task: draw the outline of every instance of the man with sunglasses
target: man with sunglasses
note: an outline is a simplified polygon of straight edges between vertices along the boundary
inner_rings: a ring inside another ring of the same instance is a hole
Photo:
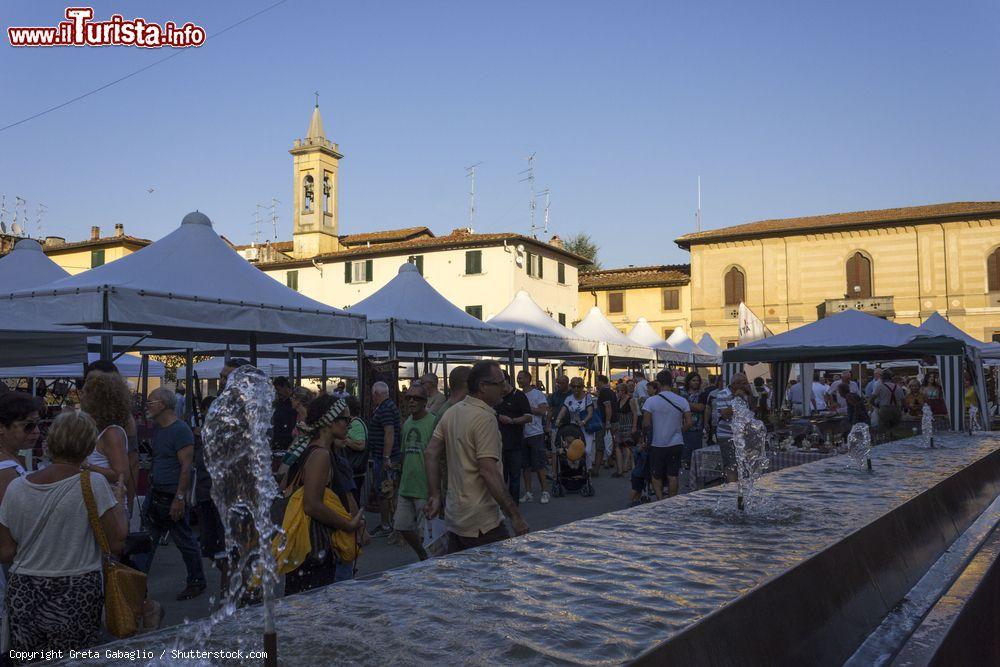
[[[415,383],[405,392],[404,399],[410,414],[402,428],[402,463],[398,495],[393,528],[398,531],[422,561],[428,557],[423,545],[425,517],[423,511],[428,495],[427,477],[424,468],[424,453],[433,433],[437,417],[427,410],[428,400],[427,391],[423,383]]]

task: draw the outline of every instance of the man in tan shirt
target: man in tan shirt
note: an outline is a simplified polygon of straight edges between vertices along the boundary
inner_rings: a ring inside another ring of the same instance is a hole
[[[501,458],[502,445],[494,406],[500,403],[505,389],[504,376],[498,364],[492,361],[484,361],[473,365],[467,380],[469,396],[444,413],[424,454],[430,495],[424,510],[429,518],[435,518],[441,511],[441,491],[440,458],[443,450],[448,461],[448,485],[445,518],[450,554],[510,537],[500,510],[508,516],[517,535],[526,534],[529,529],[503,480]]]

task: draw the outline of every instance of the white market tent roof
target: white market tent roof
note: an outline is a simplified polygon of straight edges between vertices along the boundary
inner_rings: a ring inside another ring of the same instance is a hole
[[[83,370],[82,360],[75,363],[50,364],[26,367],[10,367],[0,368],[0,377],[19,377],[58,378],[81,377]],[[115,365],[123,377],[136,378],[141,376],[141,358],[131,355],[124,355],[114,360]],[[148,376],[162,378],[165,373],[165,365],[150,358],[148,362]],[[90,352],[87,356],[88,362],[93,362],[100,359],[100,354]]]
[[[694,361],[698,363],[718,364],[719,360],[718,355],[714,355],[704,350],[700,347],[689,337],[681,326],[677,326],[667,339],[667,341],[673,348],[691,356]]]
[[[917,328],[921,331],[929,334],[946,336],[963,341],[966,345],[979,351],[980,355],[983,359],[1000,359],[1000,344],[994,343],[987,343],[976,339],[950,322],[937,312],[935,312]]]
[[[178,229],[143,249],[95,269],[48,284],[45,288],[2,295],[4,315],[44,322],[99,327],[106,321],[111,328],[148,329],[157,338],[171,341],[250,343],[252,339],[261,344],[327,340],[362,339],[366,336],[364,319],[314,301],[274,280],[244,260],[216,234],[208,217],[197,212],[186,215]]]
[[[656,349],[660,360],[666,362],[684,362],[688,359],[687,355],[673,348],[666,340],[659,336],[644,317],[640,317],[636,323],[627,335],[635,344]]]
[[[68,273],[44,254],[41,244],[32,239],[20,239],[8,254],[0,259],[0,288],[5,292],[27,289],[41,286],[66,277]]]
[[[795,329],[723,351],[724,362],[783,361],[799,362],[846,361],[915,358],[925,356],[962,354],[965,345],[956,339],[922,331],[913,326],[896,324],[856,310],[848,310]]]
[[[390,341],[390,332],[397,349],[418,349],[423,345],[429,350],[468,349],[472,348],[506,350],[518,347],[514,331],[491,327],[457,307],[438,292],[423,278],[414,264],[404,262],[395,277],[373,294],[348,309],[350,313],[368,317],[368,334],[365,347],[386,347]]]
[[[705,351],[706,353],[717,356],[722,354],[723,349],[708,332],[705,332],[697,343],[698,347]]]
[[[593,356],[597,354],[599,345],[597,341],[587,339],[556,321],[539,306],[526,290],[519,290],[512,301],[499,313],[489,320],[488,324],[504,329],[515,331],[526,343],[521,348],[527,347],[530,352],[548,355],[576,354]]]
[[[615,327],[595,305],[588,313],[573,329],[575,333],[586,338],[599,341],[603,345],[608,356],[621,359],[649,361],[657,359],[657,352],[647,346],[640,346]]]
[[[199,379],[214,379],[218,378],[225,361],[224,357],[216,357],[194,364],[193,369],[197,372]],[[338,361],[327,361],[327,377],[357,378],[357,366],[356,362]],[[289,376],[287,360],[275,359],[259,359],[256,367],[260,369],[269,377]],[[302,358],[302,378],[317,378],[322,376],[322,363],[319,359]],[[186,366],[181,365],[177,371],[177,378],[186,377]]]
[[[83,362],[87,357],[88,338],[103,331],[80,327],[32,324],[18,326],[10,324],[0,325],[0,367],[28,367],[46,364],[79,363],[81,371]],[[143,335],[136,332],[122,332],[122,335]],[[24,376],[24,372],[18,371],[15,375]]]

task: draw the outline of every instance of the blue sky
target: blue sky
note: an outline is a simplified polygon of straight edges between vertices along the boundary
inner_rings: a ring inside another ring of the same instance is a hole
[[[768,218],[963,200],[1000,200],[1000,4],[993,2],[440,2],[288,2],[213,40],[211,35],[272,2],[94,2],[98,19],[116,12],[155,21],[193,21],[208,29],[209,42],[101,93],[0,134],[0,188],[11,210],[15,194],[48,206],[42,232],[83,239],[94,224],[109,232],[118,221],[133,235],[156,239],[173,229],[185,213],[196,208],[212,216],[219,231],[237,242],[252,240],[255,204],[279,198],[280,237],[291,235],[291,143],[306,132],[315,89],[319,90],[326,131],[342,150],[340,218],[342,234],[425,224],[440,235],[467,223],[467,165],[479,161],[476,231],[528,231],[528,184],[518,182],[528,154],[536,152],[536,187],[552,189],[551,230],[565,237],[583,230],[597,241],[604,266],[683,262],[689,257],[671,241],[694,228],[696,178],[702,176],[705,229]],[[11,49],[4,35],[0,53],[0,127],[89,90],[166,55],[161,51],[124,48]],[[39,0],[3,2],[3,25],[56,25],[67,4]]]

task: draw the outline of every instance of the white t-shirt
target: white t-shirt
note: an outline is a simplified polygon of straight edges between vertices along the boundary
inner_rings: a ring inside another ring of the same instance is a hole
[[[820,382],[814,381],[812,384],[812,393],[818,406],[822,406],[826,400],[826,395],[830,388],[829,386]]]
[[[682,416],[684,412],[690,412],[690,405],[686,399],[672,392],[664,391],[657,395],[648,398],[642,406],[642,410],[651,414],[652,426],[651,447],[667,447],[675,445],[683,445],[682,427],[683,423]]]
[[[836,395],[839,385],[843,383],[843,380],[837,378],[830,386],[829,391]],[[860,390],[858,385],[855,381],[851,380],[849,387],[849,391],[853,393],[860,394]]]
[[[544,433],[543,418],[536,414],[532,414],[532,421],[524,425],[524,434],[525,438],[541,435]],[[544,393],[536,388],[530,388],[525,394],[529,404],[533,410],[543,405],[546,405],[548,401]]]
[[[586,417],[586,410],[588,406],[596,405],[594,398],[586,392],[581,399],[577,399],[571,394],[565,399],[564,404],[569,413],[569,420],[572,422],[577,422]]]
[[[101,554],[90,524],[83,498],[79,474],[57,482],[44,484],[33,483],[22,477],[11,480],[0,506],[0,523],[8,528],[18,547],[10,572],[42,577],[73,576],[101,570]],[[102,516],[117,504],[111,487],[103,475],[89,472],[98,515]],[[60,494],[61,498],[50,508],[48,518],[39,535],[32,537],[38,522],[45,520],[41,511],[52,494]]]

